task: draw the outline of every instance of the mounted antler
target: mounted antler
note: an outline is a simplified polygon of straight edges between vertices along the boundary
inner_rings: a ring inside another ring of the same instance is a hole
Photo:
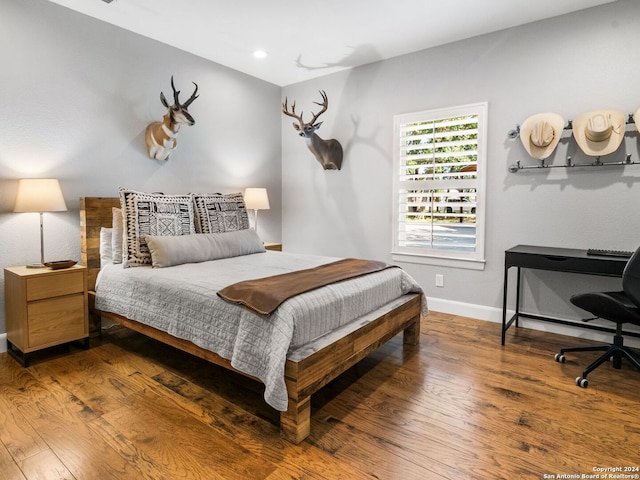
[[[176,137],[182,124],[192,125],[196,122],[187,110],[190,105],[197,97],[198,86],[194,81],[195,90],[189,99],[185,103],[180,104],[179,97],[180,91],[175,88],[173,76],[171,78],[171,86],[173,91],[174,103],[170,107],[162,91],[160,97],[161,102],[168,110],[164,116],[162,121],[153,122],[147,126],[145,137],[147,147],[150,158],[160,160],[167,160],[171,153],[177,146],[177,142]]]
[[[314,103],[322,107],[318,113],[314,114],[310,122],[306,123],[303,120],[303,111],[298,115],[295,111],[295,100],[291,106],[291,112],[288,108],[288,99],[286,98],[282,105],[282,113],[298,120],[298,123],[293,123],[294,127],[301,137],[305,138],[307,146],[325,170],[340,170],[343,156],[343,150],[341,145],[336,139],[324,140],[318,136],[315,132],[323,122],[315,123],[320,116],[328,109],[328,99],[325,91],[320,91],[323,101]]]

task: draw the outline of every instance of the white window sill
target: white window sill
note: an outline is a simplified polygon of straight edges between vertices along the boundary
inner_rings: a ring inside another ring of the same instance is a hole
[[[448,257],[425,255],[392,252],[392,257],[394,261],[448,267],[472,270],[484,270],[486,260],[482,259],[482,260],[454,257]]]

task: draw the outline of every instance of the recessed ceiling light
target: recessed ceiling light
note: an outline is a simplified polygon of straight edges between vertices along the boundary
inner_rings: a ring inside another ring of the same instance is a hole
[[[253,52],[253,56],[257,58],[264,58],[268,56],[268,52],[264,50],[256,50]]]

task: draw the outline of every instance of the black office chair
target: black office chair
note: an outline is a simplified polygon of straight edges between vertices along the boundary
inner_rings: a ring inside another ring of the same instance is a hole
[[[640,246],[628,261],[623,272],[622,281],[623,291],[613,292],[597,292],[573,295],[569,300],[575,305],[593,314],[597,317],[616,323],[616,331],[613,344],[589,347],[562,348],[555,356],[556,362],[565,363],[565,352],[592,351],[602,351],[606,352],[585,369],[580,377],[576,377],[576,384],[585,389],[588,385],[587,375],[605,362],[611,359],[614,368],[619,369],[624,356],[640,370],[640,355],[623,345],[622,325],[628,323],[640,326]]]

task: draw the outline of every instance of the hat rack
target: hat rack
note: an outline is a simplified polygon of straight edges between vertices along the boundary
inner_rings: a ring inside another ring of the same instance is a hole
[[[570,155],[568,156],[565,163],[555,165],[546,163],[546,159],[541,159],[537,165],[522,165],[519,159],[516,163],[509,166],[509,172],[515,173],[521,170],[536,169],[561,168],[586,167],[596,167],[619,166],[633,165],[640,164],[640,161],[631,161],[631,154],[627,154],[625,160],[613,162],[601,162],[601,156],[595,156],[593,162],[587,163],[574,163]],[[508,131],[507,136],[511,139],[515,139],[519,137],[520,133],[520,125],[516,125],[514,129]],[[634,124],[634,114],[629,114],[625,125]],[[569,120],[566,126],[563,127],[563,130],[573,130],[572,120]]]

